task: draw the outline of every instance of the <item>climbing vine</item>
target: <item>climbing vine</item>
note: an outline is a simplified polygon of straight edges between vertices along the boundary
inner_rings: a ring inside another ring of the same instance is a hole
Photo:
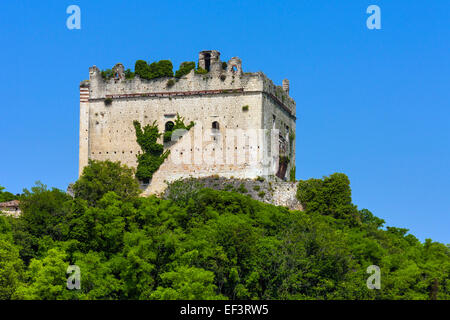
[[[295,182],[296,180],[295,175],[296,171],[296,167],[294,165],[290,170],[290,180],[291,182]]]
[[[133,123],[136,133],[137,142],[141,148],[142,152],[137,155],[137,160],[138,164],[136,174],[136,176],[141,182],[148,183],[158,169],[168,156],[170,152],[169,150],[164,151],[163,145],[156,142],[161,135],[159,131],[155,120],[151,125],[147,125],[142,128],[140,123],[138,121],[134,121]]]
[[[173,127],[169,130],[165,131],[164,136],[164,142],[168,142],[171,141],[171,138],[174,131],[178,129],[182,129],[189,130],[194,126],[194,122],[192,120],[187,126],[184,122],[184,117],[180,117],[180,116],[177,112],[177,118],[175,119],[175,123]]]

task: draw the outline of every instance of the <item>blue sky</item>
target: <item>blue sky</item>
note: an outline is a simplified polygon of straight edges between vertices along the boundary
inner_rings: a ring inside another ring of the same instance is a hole
[[[343,0],[249,1],[36,1],[30,2],[7,0],[0,3],[0,55],[1,131],[0,184],[15,193],[31,187],[37,179],[48,185],[64,189],[77,178],[78,152],[79,82],[88,78],[88,67],[94,65],[106,70],[119,61],[132,69],[137,59],[152,60],[171,59],[177,69],[180,62],[196,60],[200,50],[218,49],[224,61],[236,55],[243,60],[244,71],[262,71],[279,85],[284,77],[290,80],[291,94],[297,102],[297,179],[317,178],[336,172],[344,172],[350,177],[355,204],[386,220],[387,225],[407,228],[422,241],[427,238],[450,244],[450,56],[450,2],[446,0],[416,1]],[[66,25],[66,8],[73,3],[81,7],[81,30],[67,30]],[[382,30],[370,30],[366,28],[367,7],[373,3],[381,8]]]

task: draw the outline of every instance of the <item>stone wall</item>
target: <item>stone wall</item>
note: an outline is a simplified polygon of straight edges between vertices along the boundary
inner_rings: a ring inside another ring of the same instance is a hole
[[[302,206],[296,197],[297,187],[297,182],[286,182],[275,178],[261,179],[237,179],[235,178],[229,179],[218,176],[208,176],[210,177],[198,178],[195,181],[203,185],[203,187],[217,190],[234,191],[247,195],[256,200],[279,206],[285,206],[292,210],[303,210]],[[167,190],[164,195],[167,196]],[[184,180],[188,183],[189,180]]]
[[[246,145],[241,148],[224,143],[228,129],[240,130],[257,129],[278,129],[281,135],[287,136],[286,126],[295,131],[295,101],[289,97],[288,90],[276,85],[261,72],[243,73],[241,60],[236,57],[231,58],[224,70],[218,51],[202,51],[200,55],[200,64],[211,68],[207,74],[196,74],[193,70],[188,74],[175,81],[173,85],[168,84],[171,78],[160,78],[152,80],[143,80],[138,76],[130,80],[125,79],[123,65],[117,64],[114,68],[117,77],[107,80],[102,78],[100,70],[94,66],[89,69],[90,78],[80,84],[80,132],[79,173],[87,164],[89,159],[119,161],[131,167],[137,167],[137,155],[140,151],[136,139],[133,121],[137,120],[144,126],[155,121],[162,132],[167,122],[174,121],[177,114],[185,118],[185,123],[195,122],[195,129],[202,128],[203,134],[200,144],[197,136],[192,137],[195,153],[197,146],[207,159],[212,151],[226,153],[234,147],[237,154],[248,153],[253,148],[270,155],[272,143],[271,137],[264,139],[253,145]],[[272,174],[277,164],[270,164],[272,170],[265,170],[267,164],[236,163],[230,164],[186,163],[177,166],[166,160],[151,182],[158,185],[146,191],[155,194],[164,188],[164,181],[191,175],[202,177],[214,174],[230,177],[253,178],[259,175],[266,176]],[[172,144],[170,154],[180,153],[182,148]],[[219,123],[219,130],[212,130],[212,123]],[[276,115],[277,120],[272,124],[272,115]],[[273,154],[271,162],[278,161]],[[208,56],[211,60],[206,62]]]

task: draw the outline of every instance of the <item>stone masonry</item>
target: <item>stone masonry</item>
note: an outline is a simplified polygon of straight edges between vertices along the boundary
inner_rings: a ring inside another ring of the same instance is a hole
[[[177,141],[164,145],[171,153],[145,188],[144,194],[159,194],[164,191],[168,182],[189,177],[201,178],[216,175],[226,178],[251,179],[258,177],[278,176],[280,181],[287,180],[295,162],[295,137],[296,103],[289,95],[289,80],[284,80],[282,86],[277,86],[261,72],[243,72],[241,59],[232,57],[224,67],[217,50],[199,52],[198,66],[209,72],[205,74],[198,74],[193,71],[179,79],[174,78],[142,79],[137,75],[131,80],[125,79],[123,64],[117,64],[113,69],[116,76],[108,80],[103,79],[100,71],[95,65],[89,69],[89,79],[80,83],[80,124],[79,175],[90,159],[118,161],[131,167],[137,167],[137,155],[140,151],[132,121],[137,120],[144,126],[155,121],[162,133],[169,122],[173,122],[177,114],[185,118],[185,124],[194,121],[195,126]],[[175,80],[173,85],[169,85],[169,79]]]

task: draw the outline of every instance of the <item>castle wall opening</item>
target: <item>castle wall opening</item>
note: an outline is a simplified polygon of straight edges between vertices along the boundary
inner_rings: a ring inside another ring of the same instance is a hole
[[[205,53],[204,55],[205,65],[205,69],[208,71],[210,71],[211,58],[211,54],[209,53]]]

